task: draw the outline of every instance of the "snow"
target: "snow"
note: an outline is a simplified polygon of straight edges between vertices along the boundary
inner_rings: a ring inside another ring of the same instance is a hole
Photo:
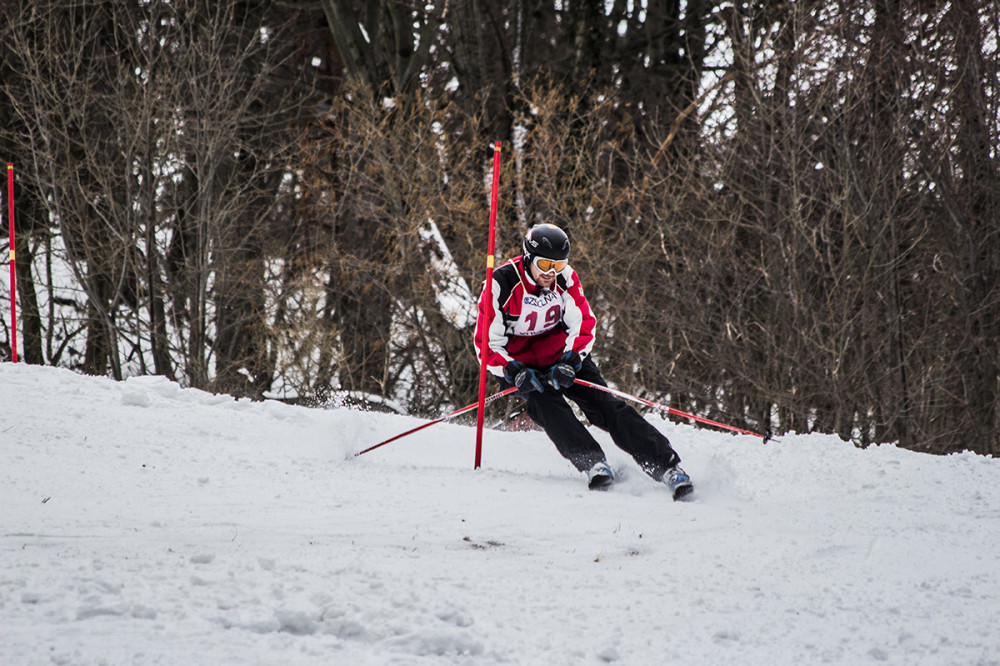
[[[788,435],[773,443],[649,418],[670,437],[697,486],[696,501],[676,503],[599,432],[621,481],[608,493],[593,493],[540,432],[486,432],[482,468],[474,471],[474,428],[444,422],[356,458],[354,453],[422,422],[414,418],[337,409],[327,411],[231,400],[147,376],[118,383],[51,368],[1,364],[0,386],[0,664],[378,664],[999,664],[1000,461],[968,453],[936,458],[886,445],[860,450],[834,437]]]
[[[435,283],[435,292],[441,315],[456,328],[460,330],[475,325],[477,316],[477,299],[473,294],[461,273],[434,219],[428,218],[426,227],[420,230],[420,235],[425,244],[429,254],[428,261],[431,276]]]

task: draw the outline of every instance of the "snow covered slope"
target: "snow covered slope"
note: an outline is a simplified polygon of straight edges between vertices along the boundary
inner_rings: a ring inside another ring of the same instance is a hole
[[[415,419],[345,410],[324,411],[242,401],[181,388],[158,377],[116,383],[56,369],[3,364],[0,373],[0,665],[39,664],[539,664],[1000,664],[1000,461],[970,454],[934,457],[883,446],[861,451],[831,436],[789,436],[763,446],[759,440],[654,420],[670,438],[697,486],[697,502],[676,503],[599,434],[623,480],[609,493],[593,493],[541,433],[486,433],[482,469],[473,471],[474,431],[468,426],[441,424],[357,458],[352,453],[420,423]]]

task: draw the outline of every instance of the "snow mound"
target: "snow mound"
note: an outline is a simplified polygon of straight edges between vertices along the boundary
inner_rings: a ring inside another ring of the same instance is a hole
[[[677,503],[597,431],[621,480],[609,493],[593,493],[540,432],[486,432],[482,469],[473,470],[475,432],[466,425],[443,423],[356,458],[353,453],[421,423],[413,418],[340,409],[326,411],[243,401],[180,387],[160,377],[141,377],[118,383],[51,368],[1,364],[0,380],[0,664],[632,664],[809,663],[1000,664],[1000,636],[993,616],[1000,604],[1000,463],[969,453],[935,458],[887,445],[860,450],[830,435],[790,436],[764,445],[756,438],[706,431],[650,417],[675,445],[697,487],[695,502]]]

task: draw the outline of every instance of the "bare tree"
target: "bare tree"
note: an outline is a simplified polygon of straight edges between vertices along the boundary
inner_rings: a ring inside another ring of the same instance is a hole
[[[24,174],[39,217],[56,225],[58,259],[65,259],[85,297],[78,301],[58,300],[80,306],[87,344],[79,367],[89,372],[120,377],[125,373],[153,371],[173,377],[176,371],[194,385],[258,397],[269,387],[274,370],[264,303],[265,246],[300,120],[299,109],[313,94],[306,70],[296,73],[287,66],[297,43],[281,37],[295,22],[279,23],[251,3],[133,3],[124,0],[107,4],[21,3],[15,7],[4,65],[21,73],[5,90],[19,131],[4,136],[32,161]]]
[[[337,389],[398,400],[404,409],[430,413],[473,398],[476,380],[469,319],[481,275],[492,141],[504,140],[498,255],[512,256],[525,226],[544,219],[565,226],[574,244],[573,258],[601,322],[598,352],[606,375],[623,388],[755,430],[835,432],[861,445],[890,440],[918,450],[997,452],[1000,421],[998,162],[998,9],[993,2],[732,2],[371,3],[325,0],[314,6],[117,1],[100,3],[18,2],[3,28],[0,146],[24,157],[18,204],[29,218],[18,250],[28,347],[35,358],[114,375],[154,371],[208,388],[261,397],[270,388],[319,404]],[[64,264],[72,280],[55,279]]]

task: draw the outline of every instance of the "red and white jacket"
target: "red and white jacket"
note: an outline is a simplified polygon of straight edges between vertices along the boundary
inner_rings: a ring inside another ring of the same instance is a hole
[[[487,367],[492,374],[502,378],[505,365],[513,359],[530,367],[546,368],[554,364],[566,351],[576,351],[582,358],[587,356],[593,347],[596,320],[584,295],[577,273],[568,265],[557,277],[553,290],[544,289],[535,283],[522,265],[523,257],[515,257],[493,272],[492,293],[486,294],[485,287],[480,298],[478,318],[475,335],[475,344],[480,363],[484,336],[488,336]],[[486,321],[491,321],[487,332]]]

